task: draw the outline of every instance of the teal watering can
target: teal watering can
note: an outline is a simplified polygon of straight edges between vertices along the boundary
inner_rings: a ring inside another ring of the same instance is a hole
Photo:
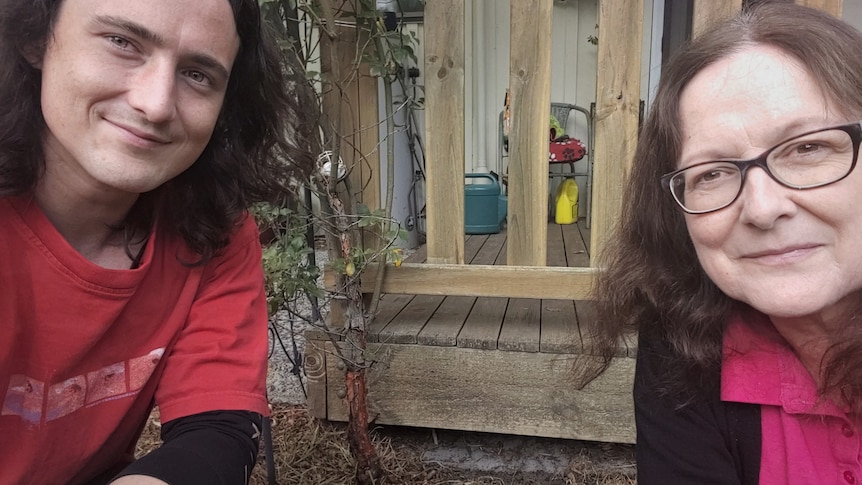
[[[501,223],[507,218],[507,197],[501,194],[501,188],[497,174],[477,173],[479,174],[466,174],[465,177],[469,179],[488,179],[492,183],[474,184],[465,184],[465,234],[491,234],[500,232]]]

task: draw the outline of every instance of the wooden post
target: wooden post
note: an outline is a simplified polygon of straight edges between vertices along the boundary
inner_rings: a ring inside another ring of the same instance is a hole
[[[427,2],[425,10],[425,32],[426,156],[427,238],[427,262],[464,264],[464,201],[465,147],[464,123],[465,101],[464,85],[465,75],[464,24],[465,6],[463,0],[435,0]]]
[[[336,139],[330,140],[329,147],[336,151],[347,169],[353,168],[355,160],[355,150],[358,146],[357,130],[358,116],[355,103],[358,97],[357,83],[349,81],[355,68],[353,52],[356,48],[357,37],[355,28],[334,27],[335,38],[331,38],[327,35],[321,35],[321,70],[324,75],[323,94],[323,110],[328,120],[333,126],[332,134]],[[346,304],[344,300],[336,299],[331,306],[327,321],[331,329],[339,330],[347,320],[346,315]],[[330,247],[330,259],[341,258],[342,254]],[[351,181],[355,179],[356,174],[351,174]]]
[[[742,0],[694,0],[693,8],[692,29],[692,35],[696,36],[706,29],[706,27],[712,23],[731,16],[737,12],[742,8]]]
[[[357,137],[358,145],[354,159],[354,169],[351,173],[351,185],[358,201],[372,210],[383,208],[381,175],[383,170],[380,164],[380,150],[385,148],[385,143],[381,144],[379,129],[379,105],[378,86],[379,78],[370,75],[370,67],[366,64],[362,64],[357,74],[356,89],[357,94],[356,105],[357,116],[356,123],[358,130]],[[383,244],[382,239],[372,231],[363,231],[363,247],[370,249],[379,249]],[[386,136],[396,136],[391,133]]]
[[[593,206],[591,236],[591,266],[598,267],[604,245],[619,217],[622,205],[622,193],[633,158],[638,135],[643,11],[643,0],[601,0],[599,7],[598,64],[594,148],[595,164],[593,182]]]
[[[843,0],[796,0],[796,3],[823,10],[838,18],[842,18],[843,14]]]
[[[550,74],[552,11],[553,5],[551,0],[512,0],[511,7],[510,68],[509,85],[511,100],[511,126],[509,140],[509,161],[507,251],[507,261],[509,265],[530,266],[545,266],[547,250],[549,120],[550,112]]]

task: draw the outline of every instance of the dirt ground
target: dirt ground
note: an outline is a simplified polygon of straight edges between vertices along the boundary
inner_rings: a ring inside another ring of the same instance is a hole
[[[551,484],[632,485],[636,484],[633,446],[535,438],[513,440],[510,436],[398,427],[375,427],[373,437],[387,475],[380,484],[431,485],[514,485]],[[354,483],[355,465],[349,453],[344,424],[317,421],[309,416],[303,405],[274,405],[272,419],[273,462],[277,484],[346,485]],[[142,455],[160,444],[158,410],[154,412],[139,442],[138,453]],[[268,465],[263,445],[250,485],[268,485]],[[558,466],[548,467],[549,460],[559,460],[561,456],[566,462]]]

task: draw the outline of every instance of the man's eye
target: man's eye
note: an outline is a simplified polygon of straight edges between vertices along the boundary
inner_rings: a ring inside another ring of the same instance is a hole
[[[205,86],[212,86],[214,83],[212,79],[209,75],[202,71],[193,69],[189,69],[184,71],[184,75],[194,83],[198,85]]]
[[[108,40],[113,44],[118,47],[122,49],[126,49],[130,47],[130,42],[126,39],[122,37],[114,35],[110,35],[112,36],[108,36]]]

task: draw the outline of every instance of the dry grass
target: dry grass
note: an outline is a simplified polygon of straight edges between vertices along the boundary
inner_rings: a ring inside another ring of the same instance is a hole
[[[521,473],[515,474],[471,471],[449,468],[440,464],[422,462],[421,455],[427,444],[415,439],[415,435],[407,436],[389,432],[375,432],[373,437],[387,476],[380,484],[431,485],[507,485],[546,484],[635,485],[630,455],[625,453],[622,457],[608,460],[607,456],[614,455],[613,445],[600,445],[583,448],[573,459],[564,477],[552,477]],[[271,420],[274,462],[278,484],[345,485],[354,483],[355,464],[350,454],[343,425],[324,422],[311,418],[303,406],[275,406]],[[160,444],[158,413],[156,409],[138,444],[138,456],[156,448]],[[262,449],[250,481],[250,485],[268,485],[267,466]]]

